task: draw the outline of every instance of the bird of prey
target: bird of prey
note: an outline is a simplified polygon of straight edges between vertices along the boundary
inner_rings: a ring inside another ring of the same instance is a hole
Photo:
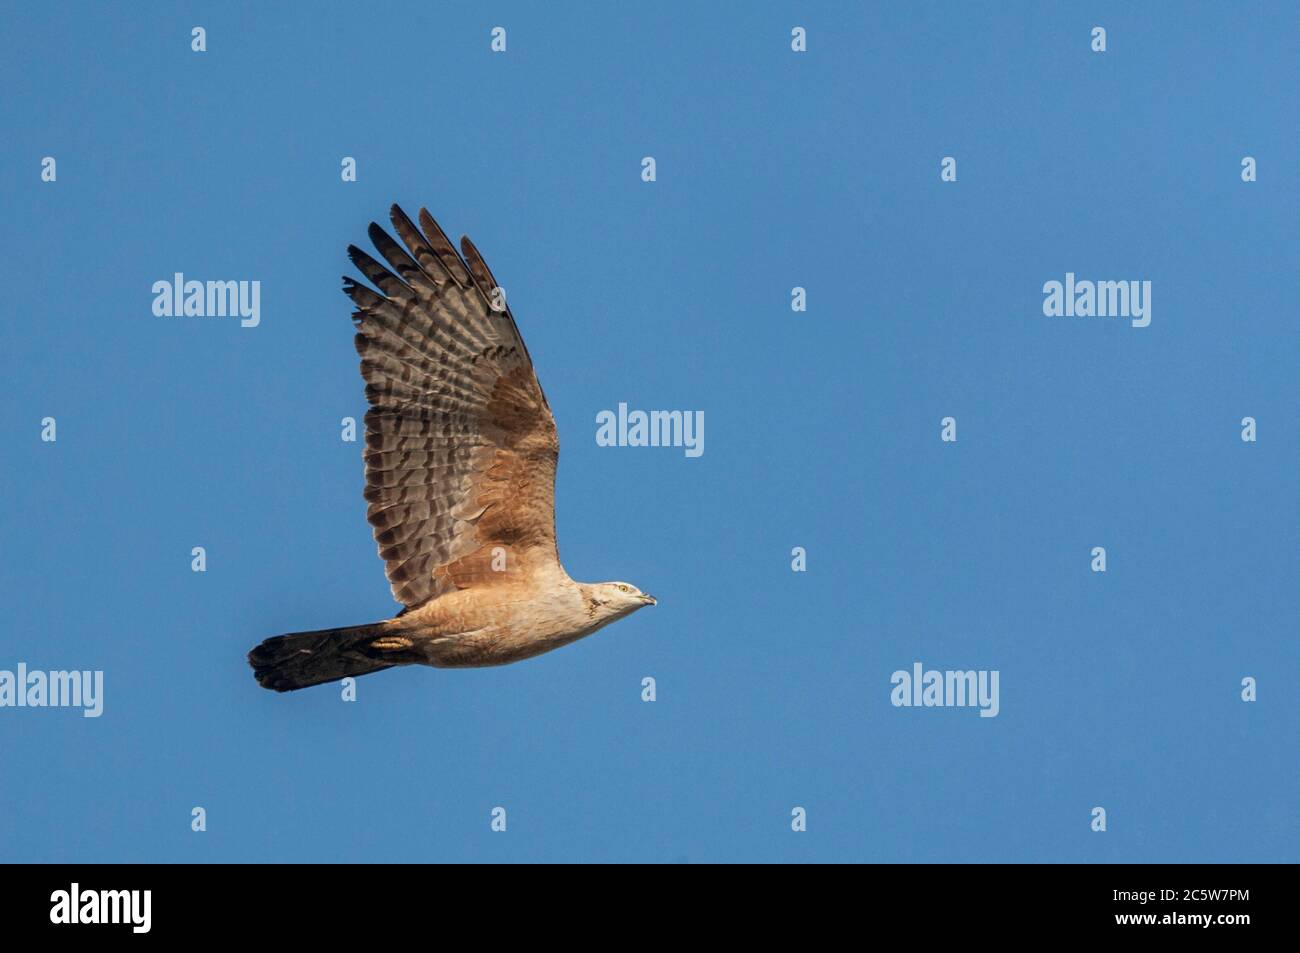
[[[627,582],[581,583],[571,580],[559,561],[555,532],[554,485],[558,455],[557,428],[521,335],[499,287],[469,237],[461,237],[461,256],[429,213],[421,208],[418,228],[396,204],[389,215],[402,244],[372,222],[368,234],[388,268],[354,245],[347,250],[352,263],[378,291],[345,276],[343,289],[357,307],[352,315],[368,403],[364,452],[367,512],[394,597],[405,606],[394,618],[372,624],[275,636],[255,647],[247,657],[261,686],[283,692],[408,664],[448,667],[494,666],[532,657],[578,640],[656,600]]]

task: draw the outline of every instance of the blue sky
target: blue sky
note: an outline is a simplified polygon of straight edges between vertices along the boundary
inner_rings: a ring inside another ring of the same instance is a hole
[[[104,714],[0,707],[0,856],[13,861],[1297,861],[1297,757],[1297,367],[1297,12],[1288,4],[919,4],[571,5],[559,11],[523,4],[417,4],[391,16],[347,6],[45,5],[8,10],[0,60],[5,370],[0,667],[104,670]],[[560,427],[558,514],[561,557],[576,580],[628,579],[660,603],[571,647],[499,670],[400,669],[360,680],[355,704],[330,686],[279,697],[256,686],[243,653],[269,634],[374,621],[395,611],[364,515],[360,446],[339,440],[339,419],[365,412],[341,275],[352,271],[343,251],[394,203],[428,207],[451,235],[470,234],[505,287]],[[174,274],[261,281],[261,323],[153,316],[151,285]],[[1000,713],[893,707],[890,674],[919,661],[932,668],[1000,671]],[[706,452],[596,446],[595,414],[618,405],[705,411]],[[1065,276],[1152,281],[1152,323],[1043,316],[1042,285]],[[507,28],[507,53],[489,52],[491,27]],[[808,28],[808,53],[789,50],[794,25]],[[358,182],[340,181],[341,157],[358,159]],[[790,311],[791,287],[808,289],[807,313]],[[958,419],[958,442],[940,442],[942,417]],[[1107,573],[1089,571],[1092,547],[1107,548]],[[207,572],[190,572],[191,547],[207,548]],[[942,157],[958,159],[957,182],[940,182]],[[193,26],[207,28],[207,53],[189,50]],[[1257,158],[1258,182],[1241,181],[1241,157]],[[41,182],[41,157],[57,158],[57,182]],[[1107,28],[1107,52],[1089,50],[1094,25]],[[508,831],[489,830],[493,807],[508,809]],[[656,157],[657,182],[640,180],[641,157]],[[790,571],[793,546],[807,548],[807,572]],[[1242,417],[1257,418],[1258,441],[1240,440]],[[807,832],[791,831],[792,807],[807,808]],[[640,701],[644,676],[657,679],[657,702]],[[45,416],[57,418],[57,442],[39,439]],[[1258,679],[1258,702],[1240,700],[1246,676]],[[206,809],[207,831],[190,831],[192,807]],[[1107,831],[1089,829],[1094,806],[1107,809]]]

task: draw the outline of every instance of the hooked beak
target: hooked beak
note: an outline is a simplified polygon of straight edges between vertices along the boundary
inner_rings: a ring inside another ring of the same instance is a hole
[[[643,594],[643,600],[644,604],[649,605],[657,605],[657,599],[651,595],[647,594]]]

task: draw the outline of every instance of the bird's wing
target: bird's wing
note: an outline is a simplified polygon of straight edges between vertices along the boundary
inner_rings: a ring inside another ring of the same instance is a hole
[[[356,343],[370,408],[366,415],[366,510],[395,598],[409,609],[453,590],[513,582],[558,568],[554,516],[554,482],[558,453],[556,425],[511,312],[497,296],[497,284],[470,239],[462,238],[463,259],[428,212],[421,209],[419,230],[396,204],[389,215],[403,246],[373,222],[368,234],[388,267],[352,245],[349,258],[380,293],[347,277],[343,288],[355,303]]]

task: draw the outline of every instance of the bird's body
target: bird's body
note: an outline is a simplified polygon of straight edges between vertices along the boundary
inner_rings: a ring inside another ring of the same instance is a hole
[[[655,600],[624,582],[578,584],[562,569],[555,540],[554,489],[558,444],[554,421],[518,329],[489,270],[468,238],[462,239],[463,260],[427,212],[420,211],[420,230],[394,205],[391,218],[405,249],[373,223],[369,232],[392,272],[356,247],[348,248],[353,262],[383,294],[345,278],[345,290],[355,302],[356,343],[371,409],[366,416],[367,510],[394,595],[406,608],[394,618],[369,625],[289,634],[266,640],[248,655],[260,684],[280,692],[411,663],[453,668],[499,665],[531,657],[575,641]]]
[[[533,587],[493,587],[486,599],[473,597],[466,591],[449,594],[412,612],[406,613],[384,624],[384,636],[412,642],[411,649],[423,663],[438,667],[476,667],[498,665],[525,659],[562,646],[594,632],[615,618],[598,616],[590,600],[583,595],[583,588],[566,576],[539,590]]]

